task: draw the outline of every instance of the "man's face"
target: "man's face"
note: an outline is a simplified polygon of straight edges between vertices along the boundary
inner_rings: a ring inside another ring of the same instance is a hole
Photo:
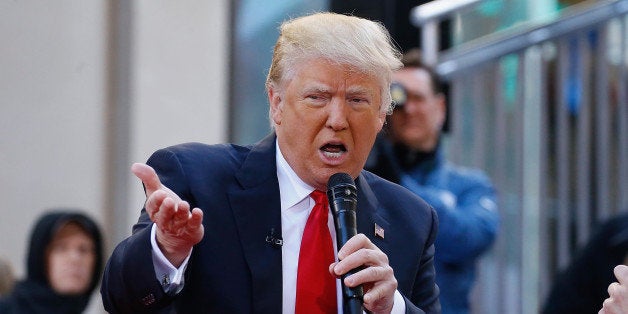
[[[313,187],[324,191],[330,176],[335,173],[342,172],[348,173],[354,178],[358,176],[374,143],[375,139],[385,120],[385,111],[380,110],[382,85],[378,77],[358,72],[353,68],[332,63],[322,59],[312,59],[299,65],[292,78],[284,81],[281,86],[269,89],[269,100],[271,108],[271,115],[274,122],[280,149],[284,157],[300,178]]]
[[[393,73],[393,80],[403,85],[407,92],[407,100],[404,106],[396,109],[390,118],[390,131],[394,141],[402,143],[413,149],[421,151],[430,151],[434,149],[437,143],[441,128],[445,118],[445,102],[443,94],[434,94],[432,83],[428,72],[422,69],[416,68],[404,68]]]
[[[68,295],[73,295],[82,294],[86,292],[91,282],[96,260],[95,246],[94,242],[88,234],[80,227],[74,223],[69,223],[61,228],[56,234],[48,247],[47,260],[48,279],[53,290],[59,294]]]

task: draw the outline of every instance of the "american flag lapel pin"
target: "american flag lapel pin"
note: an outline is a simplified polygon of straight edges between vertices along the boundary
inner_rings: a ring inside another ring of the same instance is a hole
[[[374,225],[374,230],[375,236],[380,238],[383,239],[384,239],[384,234],[385,230],[380,226],[376,223]]]

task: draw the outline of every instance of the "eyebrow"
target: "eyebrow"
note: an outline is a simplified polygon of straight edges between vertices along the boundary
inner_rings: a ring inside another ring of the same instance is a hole
[[[375,96],[371,89],[362,86],[356,85],[358,86],[349,86],[346,90],[346,94],[351,96],[354,95]],[[304,94],[313,93],[331,93],[332,89],[328,86],[324,84],[315,83],[305,88],[302,93]]]
[[[318,93],[328,93],[332,90],[331,89],[330,87],[323,84],[314,84],[311,86],[306,87],[303,91],[305,93],[313,93],[311,92]]]
[[[372,90],[368,88],[366,88],[362,86],[352,86],[348,88],[347,87],[346,93],[349,95],[364,95],[373,96]]]

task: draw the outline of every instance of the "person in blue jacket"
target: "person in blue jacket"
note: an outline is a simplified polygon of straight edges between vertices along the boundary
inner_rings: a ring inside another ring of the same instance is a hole
[[[387,127],[379,136],[366,164],[366,169],[393,182],[398,183],[421,197],[436,210],[440,224],[435,245],[436,249],[435,256],[436,282],[440,288],[442,313],[469,313],[469,296],[475,277],[475,268],[477,259],[492,246],[498,230],[499,218],[496,206],[496,194],[489,178],[481,170],[462,167],[447,161],[440,143],[442,130],[446,115],[445,97],[441,90],[440,84],[433,70],[421,62],[420,51],[415,49],[407,52],[402,59],[404,67],[394,73],[391,93],[396,106],[392,115],[388,117]]]

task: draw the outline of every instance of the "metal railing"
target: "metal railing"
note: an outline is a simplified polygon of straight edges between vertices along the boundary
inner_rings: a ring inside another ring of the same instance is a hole
[[[494,248],[480,263],[478,283],[474,292],[473,306],[476,313],[538,313],[550,288],[552,276],[569,263],[572,255],[587,239],[596,224],[619,212],[628,210],[628,19],[628,0],[589,1],[569,8],[551,21],[535,25],[526,25],[469,42],[437,56],[434,68],[450,83],[450,131],[445,143],[449,158],[456,162],[484,169],[489,173],[500,195],[501,230]]]
[[[421,37],[423,57],[426,64],[433,65],[436,63],[439,49],[439,31],[438,26],[441,20],[451,17],[455,14],[459,14],[466,10],[470,9],[482,0],[437,0],[415,7],[410,14],[410,22],[421,29]]]

